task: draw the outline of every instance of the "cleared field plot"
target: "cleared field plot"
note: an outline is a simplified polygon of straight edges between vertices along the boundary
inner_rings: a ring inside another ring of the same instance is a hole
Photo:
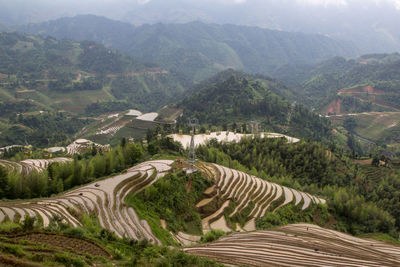
[[[0,166],[2,166],[9,172],[18,172],[23,174],[26,175],[34,171],[41,172],[45,170],[49,165],[50,163],[57,162],[63,163],[64,162],[69,162],[73,160],[69,158],[54,158],[52,159],[29,159],[18,162],[9,161],[5,160],[0,160]]]
[[[198,146],[204,144],[212,139],[216,139],[220,142],[239,142],[242,138],[247,137],[254,137],[254,134],[245,134],[230,132],[223,131],[221,132],[213,132],[209,134],[199,134],[194,136],[195,145]],[[168,135],[175,141],[180,142],[185,149],[190,146],[191,136],[189,135],[175,134],[171,134],[173,135]],[[262,138],[280,138],[284,137],[291,143],[295,143],[300,141],[299,139],[281,134],[277,133],[261,133],[260,136]]]
[[[345,119],[349,117],[353,117],[357,121],[357,125],[355,129],[354,128],[355,133],[365,138],[372,140],[377,141],[383,138],[390,137],[392,134],[394,139],[398,135],[395,133],[400,131],[400,112],[364,112],[366,113],[353,114],[349,114],[337,116],[330,116],[331,119],[335,125],[342,125]],[[393,134],[389,133],[393,131]]]
[[[236,233],[229,236],[223,237],[212,243],[185,248],[183,250],[188,253],[204,257],[208,257],[227,264],[254,266],[375,266],[400,266],[400,247],[398,247],[377,241],[358,238],[335,231],[308,224],[294,224],[267,231],[260,231],[248,233]]]
[[[147,113],[137,117],[137,120],[148,121],[153,121],[158,117],[158,113],[153,112],[151,113]]]
[[[71,191],[57,197],[39,200],[24,202],[0,202],[0,223],[7,220],[16,221],[20,221],[24,219],[24,215],[28,214],[36,217],[43,222],[43,226],[48,226],[54,217],[59,217],[64,222],[74,226],[79,226],[80,222],[75,218],[73,214],[80,213],[95,213],[98,217],[100,223],[102,227],[114,232],[117,236],[131,238],[139,240],[146,239],[157,244],[162,244],[153,234],[147,222],[139,219],[134,210],[124,204],[124,200],[128,193],[133,192],[139,192],[159,179],[171,168],[172,160],[156,160],[143,163],[135,166],[129,169],[125,173],[99,181],[93,183]]]
[[[302,204],[301,209],[304,210],[313,204],[326,203],[324,199],[302,192],[272,183],[237,170],[232,169],[215,164],[205,163],[200,163],[199,167],[202,172],[212,177],[215,182],[213,186],[205,191],[206,198],[202,199],[196,206],[207,210],[207,205],[213,205],[214,200],[218,199],[222,204],[211,214],[202,219],[202,227],[204,232],[212,230],[222,230],[226,232],[234,231],[226,225],[224,211],[228,208],[230,204],[235,204],[235,208],[228,215],[229,219],[246,210],[248,221],[243,225],[245,230],[255,230],[255,219],[265,216],[266,212],[276,210],[290,203],[297,205]]]
[[[127,116],[132,116],[137,117],[142,115],[142,111],[141,113],[140,111],[131,109],[132,110],[127,111],[129,112],[124,115]]]

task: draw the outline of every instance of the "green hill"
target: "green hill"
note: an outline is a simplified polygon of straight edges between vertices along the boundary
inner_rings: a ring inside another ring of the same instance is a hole
[[[311,112],[304,106],[291,103],[275,93],[282,89],[290,91],[281,83],[272,79],[258,79],[252,76],[246,76],[242,73],[236,73],[232,72],[230,77],[225,79],[224,75],[219,75],[202,84],[206,86],[200,89],[196,92],[180,101],[176,106],[183,110],[184,115],[181,119],[182,123],[189,117],[196,117],[202,123],[240,129],[242,123],[248,124],[252,120],[257,120],[261,126],[273,131],[286,132],[298,137],[303,137],[319,139],[329,136],[329,131],[330,127],[328,121]]]
[[[291,66],[287,68],[283,68],[276,73],[276,77],[297,88],[305,97],[307,103],[317,109],[321,114],[329,115],[335,126],[344,126],[350,132],[362,137],[360,140],[365,143],[363,138],[368,140],[365,146],[369,147],[372,142],[382,145],[393,153],[399,153],[398,142],[399,135],[400,99],[400,54],[378,54],[366,55],[353,60],[347,60],[343,58],[336,58],[311,66]],[[348,127],[349,121],[353,121],[353,127]]]
[[[77,42],[69,40],[59,41],[50,37],[42,38],[38,36],[24,35],[13,33],[0,33],[0,93],[7,101],[18,101],[22,99],[31,99],[34,105],[41,106],[41,109],[64,110],[75,113],[83,113],[87,105],[100,101],[128,100],[132,107],[147,111],[156,109],[164,105],[178,93],[184,91],[182,87],[170,73],[154,65],[140,63],[130,57],[90,41]]]
[[[342,105],[343,109],[341,113],[350,113],[368,111],[394,111],[400,109],[399,103],[400,55],[396,54],[382,54],[366,55],[356,59],[347,60],[339,57],[310,66],[294,65],[281,69],[275,73],[275,77],[291,85],[299,88],[308,98],[310,102],[317,108],[322,110],[339,96],[343,101]],[[364,90],[359,87],[371,86],[370,90]]]
[[[298,33],[292,33],[245,26],[208,24],[197,22],[182,24],[164,24],[144,25],[136,28],[128,24],[122,25],[118,22],[89,15],[61,19],[39,24],[33,24],[20,27],[17,29],[23,32],[54,36],[58,38],[70,38],[76,40],[93,40],[127,53],[144,62],[154,62],[163,66],[174,72],[182,73],[192,81],[199,81],[209,77],[221,70],[229,68],[242,69],[247,72],[260,73],[268,73],[283,65],[290,63],[313,63],[336,56],[354,56],[358,53],[355,48],[349,44],[337,41],[321,35],[313,35]],[[122,28],[122,31],[113,31],[115,27]]]

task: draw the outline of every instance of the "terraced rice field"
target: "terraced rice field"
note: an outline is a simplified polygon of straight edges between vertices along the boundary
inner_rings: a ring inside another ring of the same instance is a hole
[[[61,158],[43,159],[29,159],[18,162],[9,161],[5,160],[0,160],[0,165],[4,167],[7,171],[11,172],[15,171],[23,174],[26,175],[34,171],[41,172],[45,170],[49,165],[50,163],[57,162],[69,162],[73,159],[60,157]]]
[[[102,227],[114,232],[117,236],[138,239],[146,239],[157,244],[162,244],[153,234],[148,223],[144,220],[139,219],[134,209],[127,206],[124,202],[125,197],[130,193],[137,193],[154,183],[172,169],[173,160],[156,160],[142,163],[131,168],[125,173],[86,185],[53,198],[28,201],[0,202],[0,223],[6,220],[17,221],[23,220],[27,215],[39,218],[45,227],[49,225],[52,219],[56,217],[73,226],[79,226],[80,222],[73,216],[80,213],[94,213],[98,216],[99,222]],[[214,185],[203,192],[207,197],[199,202],[196,206],[201,209],[212,203],[215,199],[219,200],[216,210],[202,219],[202,227],[204,232],[214,229],[219,229],[229,232],[237,229],[231,229],[227,226],[224,213],[231,203],[235,203],[235,209],[227,216],[232,217],[249,207],[250,203],[254,203],[248,217],[249,221],[239,230],[244,231],[255,231],[255,219],[264,216],[267,211],[277,209],[290,203],[301,205],[301,209],[306,209],[313,203],[325,203],[325,200],[317,197],[272,183],[236,170],[213,164],[199,162],[198,166],[205,176],[214,181]],[[184,233],[180,233],[174,237],[180,242],[186,244],[199,240],[199,237],[188,235]],[[34,166],[46,164],[40,161],[36,161]]]
[[[188,253],[200,256],[208,257],[227,264],[254,266],[372,266],[400,266],[400,247],[398,247],[377,241],[358,238],[342,233],[317,226],[308,224],[296,224],[282,227],[272,230],[247,233],[236,233],[232,235],[221,238],[217,241],[212,243],[185,248],[183,250]]]
[[[101,145],[90,141],[85,139],[78,139],[66,147],[67,153],[67,155],[82,154],[89,150],[90,148],[91,150],[94,145],[97,149],[103,150],[101,149],[104,149],[104,146]]]
[[[51,221],[54,217],[60,217],[64,222],[74,226],[79,226],[80,222],[72,215],[76,212],[94,213],[98,215],[99,221],[102,227],[114,232],[119,237],[126,237],[136,239],[147,239],[155,243],[162,244],[153,234],[147,222],[139,219],[135,211],[131,208],[126,206],[123,201],[127,194],[131,192],[138,192],[150,185],[165,175],[171,168],[172,160],[157,160],[143,163],[129,169],[125,173],[90,184],[66,193],[57,197],[33,201],[17,202],[0,202],[0,222],[7,220],[16,221],[23,220],[26,214],[40,219],[45,227],[49,225]]]
[[[256,231],[255,224],[256,219],[265,216],[266,212],[276,210],[290,203],[296,205],[301,205],[301,209],[305,210],[312,204],[327,203],[324,199],[270,182],[264,180],[237,170],[232,169],[215,164],[205,163],[199,165],[200,170],[213,179],[216,183],[204,193],[208,197],[199,202],[196,207],[200,208],[205,207],[218,198],[223,204],[212,214],[202,220],[203,231],[207,232],[212,229],[226,231],[226,232],[235,230],[228,227],[224,216],[224,212],[231,203],[235,205],[235,209],[228,216],[231,218],[249,207],[250,203],[254,205],[248,216],[249,221],[244,226],[244,230],[249,231]]]
[[[245,134],[223,131],[221,132],[213,132],[209,134],[199,134],[194,136],[195,146],[203,145],[204,144],[212,139],[217,139],[218,142],[239,142],[242,138],[247,137],[254,137],[254,134]],[[180,142],[185,149],[190,146],[191,135],[173,134],[168,136],[172,138],[175,141]],[[262,138],[280,138],[285,137],[289,143],[296,143],[300,141],[299,139],[281,134],[277,133],[261,133],[260,136]]]

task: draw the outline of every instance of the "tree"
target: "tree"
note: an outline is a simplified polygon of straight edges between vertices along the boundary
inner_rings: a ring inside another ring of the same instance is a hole
[[[4,167],[0,166],[0,198],[2,198],[6,197],[9,186],[8,188],[8,176],[7,172]]]

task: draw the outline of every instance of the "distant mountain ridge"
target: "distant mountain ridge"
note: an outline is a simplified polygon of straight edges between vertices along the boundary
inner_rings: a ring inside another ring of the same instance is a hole
[[[374,54],[361,56],[360,58],[348,60],[338,57],[310,66],[298,66],[294,65],[283,68],[275,73],[275,77],[294,87],[299,88],[299,92],[303,93],[317,109],[324,109],[333,101],[339,98],[341,99],[342,113],[350,113],[370,111],[395,111],[400,110],[400,54],[395,53],[393,54]]]
[[[182,73],[192,81],[199,81],[227,68],[232,68],[254,73],[268,73],[288,63],[315,63],[336,56],[352,57],[358,54],[357,49],[350,44],[337,41],[325,36],[297,33],[292,33],[245,26],[207,24],[200,22],[194,22],[183,24],[158,24],[135,27],[129,24],[111,20],[91,15],[81,15],[76,17],[60,19],[38,24],[31,24],[15,28],[21,32],[53,36],[57,38],[68,38],[76,40],[92,40],[104,44],[109,47],[127,53],[144,62],[153,62],[163,66],[174,72]]]

